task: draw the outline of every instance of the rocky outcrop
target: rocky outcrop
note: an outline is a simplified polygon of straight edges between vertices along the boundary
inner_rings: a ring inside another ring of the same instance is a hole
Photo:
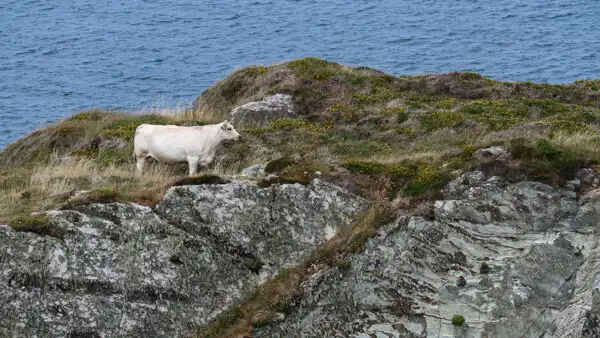
[[[291,117],[295,116],[296,114],[292,96],[285,94],[274,94],[276,95],[267,96],[260,101],[250,102],[235,108],[230,113],[228,118],[232,123],[236,127],[242,126],[246,128],[253,127],[264,127],[270,122],[279,119]]]
[[[46,212],[55,237],[16,231],[0,231],[0,336],[105,337],[190,336],[197,329],[250,295],[255,289],[282,269],[304,262],[317,247],[332,237],[369,205],[367,201],[316,178],[310,185],[290,184],[260,188],[251,181],[235,181],[226,184],[177,186],[170,189],[162,202],[153,209],[134,204],[91,204],[78,211],[68,210]],[[597,226],[600,222],[600,193],[596,190],[580,190],[580,186],[594,183],[596,171],[582,170],[577,179],[558,189],[538,182],[513,182],[478,171],[466,173],[446,186],[443,199],[435,202],[432,218],[402,216],[378,229],[361,250],[333,268],[311,266],[311,273],[302,284],[302,296],[295,307],[254,331],[253,337],[499,337],[557,338],[600,336],[600,252]],[[481,155],[496,159],[504,153],[492,149]],[[462,316],[466,321],[461,326],[452,323],[453,316]],[[246,180],[263,167],[247,170]],[[461,275],[467,283],[456,283]]]
[[[234,183],[218,185],[180,186],[170,189],[161,203],[154,209],[134,204],[91,204],[78,211],[68,210],[46,212],[49,225],[56,228],[57,237],[41,236],[28,232],[0,231],[0,334],[19,337],[188,337],[198,328],[251,293],[259,285],[282,267],[295,265],[352,220],[369,203],[334,186],[316,180],[310,185],[274,185],[268,188],[260,188],[249,183]]]
[[[600,221],[600,197],[578,196],[574,191],[554,188],[541,183],[529,182],[510,183],[498,177],[485,177],[484,172],[471,172],[448,184],[444,199],[435,202],[435,218],[402,217],[380,229],[376,237],[369,240],[363,250],[352,257],[349,265],[317,272],[304,283],[304,297],[296,310],[283,319],[257,330],[254,337],[492,337],[498,338],[521,337],[598,337],[600,333],[599,279],[600,259],[599,236],[596,229]],[[451,319],[456,315],[464,316],[465,324],[454,327]],[[458,276],[464,276],[467,282],[465,286],[457,286]]]

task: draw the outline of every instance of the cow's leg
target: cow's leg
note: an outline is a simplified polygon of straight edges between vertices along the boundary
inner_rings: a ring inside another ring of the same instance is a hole
[[[137,156],[136,171],[138,176],[141,176],[147,160],[145,154],[144,156],[140,155],[141,156]]]
[[[213,156],[211,155],[206,156],[203,160],[199,162],[199,164],[203,169],[204,170],[208,169],[213,159]]]
[[[199,158],[195,157],[189,157],[187,158],[189,169],[189,176],[193,176],[196,174],[199,160]]]

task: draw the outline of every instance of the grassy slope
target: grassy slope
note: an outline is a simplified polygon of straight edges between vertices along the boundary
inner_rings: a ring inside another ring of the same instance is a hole
[[[288,180],[304,182],[315,170],[322,171],[324,178],[377,202],[376,209],[372,209],[349,230],[330,242],[312,258],[310,262],[334,266],[344,266],[344,255],[356,251],[373,232],[383,213],[427,213],[426,206],[448,180],[465,171],[480,165],[470,155],[479,148],[494,145],[505,145],[515,156],[508,166],[535,179],[558,185],[571,177],[580,166],[599,163],[600,81],[580,81],[565,85],[494,81],[474,73],[459,73],[396,77],[365,67],[353,68],[314,58],[307,58],[270,66],[256,66],[238,70],[202,94],[195,103],[194,109],[174,115],[132,115],[94,111],[83,113],[34,133],[12,144],[0,154],[0,223],[37,211],[60,206],[74,190],[97,189],[90,200],[133,200],[150,205],[156,202],[171,182],[185,174],[185,166],[172,167],[153,163],[148,175],[141,179],[134,176],[134,162],[132,156],[132,137],[136,126],[145,122],[182,124],[186,125],[217,122],[225,118],[232,107],[275,93],[292,93],[300,114],[300,118],[278,120],[262,128],[235,127],[245,135],[245,141],[227,146],[219,155],[210,173],[234,173],[249,165],[277,159],[270,167]],[[298,286],[306,272],[306,265],[283,273],[280,277],[266,284],[247,303],[224,314],[204,330],[199,336],[225,336],[250,332],[253,325],[262,325],[273,316],[273,307],[285,307],[298,291]],[[125,142],[127,146],[120,149],[103,149],[102,142]],[[67,155],[73,161],[60,164],[57,159]]]

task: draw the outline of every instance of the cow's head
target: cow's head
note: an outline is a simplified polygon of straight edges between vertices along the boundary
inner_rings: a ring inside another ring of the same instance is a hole
[[[221,123],[220,124],[220,129],[221,139],[226,140],[238,140],[242,137],[241,136],[234,128],[232,124],[227,120],[226,120]]]

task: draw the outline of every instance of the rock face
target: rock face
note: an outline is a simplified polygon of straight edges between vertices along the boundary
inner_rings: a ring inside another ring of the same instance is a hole
[[[0,232],[0,336],[33,337],[188,337],[199,327],[252,292],[258,285],[282,267],[296,264],[307,257],[320,244],[351,221],[368,203],[331,185],[316,180],[310,185],[275,185],[268,188],[261,188],[248,184],[234,183],[221,185],[181,186],[170,189],[162,202],[154,209],[133,204],[92,204],[79,211],[52,211],[47,213],[50,225],[58,229],[59,237],[44,237],[24,232]]]
[[[244,177],[253,178],[262,178],[266,176],[265,168],[266,166],[264,165],[258,164],[246,168],[243,170],[241,175]]]
[[[0,336],[38,337],[188,337],[221,312],[234,306],[282,268],[299,264],[368,206],[368,202],[316,178],[311,185],[274,185],[265,189],[243,181],[217,185],[180,186],[169,189],[163,201],[153,209],[133,204],[92,204],[79,211],[48,211],[50,224],[57,229],[57,238],[13,231],[0,231]],[[576,179],[560,190],[537,182],[511,183],[496,176],[488,177],[482,172],[468,172],[447,185],[443,199],[436,202],[432,219],[403,216],[380,228],[361,251],[349,257],[348,264],[318,269],[304,281],[301,302],[290,312],[255,330],[252,337],[436,337],[559,338],[600,337],[600,235],[596,227],[600,224],[600,194],[596,189],[579,194],[582,183]],[[592,182],[596,172],[582,171],[578,176]],[[464,316],[464,325],[453,326],[452,317]],[[467,284],[456,282],[463,275]]]
[[[283,94],[276,94],[266,97],[260,101],[250,102],[233,109],[229,115],[228,119],[236,128],[240,126],[249,127],[262,127],[266,126],[268,122],[278,119],[295,116],[296,114],[291,95]]]
[[[485,148],[479,149],[473,153],[473,157],[477,159],[484,160],[495,160],[504,161],[510,158],[509,154],[503,147],[495,146],[496,147]]]
[[[491,337],[499,338],[520,337],[600,337],[600,259],[599,236],[596,229],[600,221],[600,197],[578,197],[574,191],[553,188],[544,184],[531,182],[509,183],[497,177],[487,177],[481,172],[471,172],[450,183],[445,192],[445,199],[435,202],[435,218],[401,217],[393,223],[379,229],[378,235],[370,240],[362,250],[351,258],[349,268],[338,267],[316,273],[304,283],[305,295],[296,310],[283,319],[257,330],[254,337]],[[465,324],[455,327],[451,322],[454,315],[464,316]],[[463,287],[457,287],[456,280],[463,275],[468,283]],[[490,271],[480,267],[485,261]]]

